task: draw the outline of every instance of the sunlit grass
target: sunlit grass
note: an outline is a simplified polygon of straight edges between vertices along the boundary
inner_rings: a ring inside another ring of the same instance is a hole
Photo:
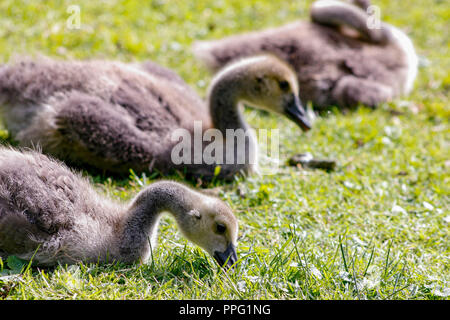
[[[283,161],[293,154],[308,151],[317,156],[337,159],[338,165],[334,172],[303,170],[282,165],[277,175],[238,179],[230,185],[216,182],[212,185],[220,188],[220,197],[230,204],[240,220],[239,261],[234,271],[225,274],[204,252],[190,244],[179,235],[171,218],[164,218],[160,227],[159,246],[152,264],[138,266],[111,265],[101,266],[92,265],[62,266],[46,270],[30,268],[18,261],[0,262],[0,298],[15,299],[361,299],[446,299],[450,296],[449,167],[449,117],[450,63],[448,23],[450,8],[446,1],[384,1],[373,1],[381,6],[383,18],[410,33],[421,59],[422,66],[412,95],[385,105],[374,111],[363,108],[348,114],[332,113],[316,122],[313,130],[304,134],[286,119],[247,110],[245,115],[254,128],[280,128],[281,140],[280,152]],[[307,9],[311,1],[212,1],[106,1],[19,1],[7,0],[0,3],[0,62],[5,62],[16,54],[44,54],[61,58],[108,58],[128,61],[150,59],[175,70],[203,96],[211,77],[193,57],[189,49],[193,40],[218,38],[226,35],[280,24],[300,18],[307,18]],[[129,179],[119,180],[95,174],[92,179],[100,191],[128,202],[151,179],[130,175]],[[67,6],[79,3],[81,10],[81,28],[73,30],[66,28]],[[8,133],[0,127],[0,140],[7,141]]]

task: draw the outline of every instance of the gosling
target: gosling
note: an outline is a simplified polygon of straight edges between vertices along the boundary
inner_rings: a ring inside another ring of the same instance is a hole
[[[295,74],[286,63],[270,55],[259,55],[238,61],[227,66],[212,79],[206,103],[176,73],[151,62],[140,64],[127,64],[116,61],[59,61],[47,58],[33,60],[24,58],[19,62],[8,64],[0,68],[0,113],[11,136],[22,147],[40,146],[43,152],[61,160],[72,166],[92,167],[110,173],[128,176],[130,167],[137,173],[157,171],[162,174],[175,170],[185,172],[187,176],[209,180],[216,178],[217,166],[221,166],[217,179],[232,180],[237,173],[249,174],[257,171],[257,145],[256,136],[250,134],[245,137],[245,142],[227,151],[226,137],[217,149],[215,159],[207,160],[202,156],[209,146],[219,145],[218,141],[210,142],[200,141],[200,152],[196,151],[197,142],[173,136],[181,130],[195,139],[197,122],[202,138],[213,131],[219,131],[224,138],[229,130],[251,132],[239,108],[243,103],[283,115],[296,123],[305,131],[312,127],[298,96],[299,89]],[[182,161],[174,160],[173,152],[181,145],[183,149]],[[247,155],[244,161],[228,161],[240,153]],[[184,159],[186,154],[193,155]]]
[[[140,192],[130,204],[119,203],[97,193],[86,179],[57,160],[48,157],[35,151],[20,151],[0,146],[0,258],[4,260],[11,255],[27,260],[32,260],[33,264],[39,266],[53,266],[58,264],[95,263],[108,263],[119,262],[127,264],[146,263],[156,245],[157,230],[162,212],[167,212],[174,217],[179,228],[185,237],[205,250],[222,266],[231,267],[237,260],[236,249],[238,222],[231,210],[225,203],[218,199],[195,191],[182,184],[170,181],[155,182]]]
[[[399,29],[380,20],[379,26],[371,27],[369,23],[374,17],[369,15],[372,9],[369,0],[354,0],[349,3],[335,0],[321,0],[313,2],[310,12],[311,21],[298,21],[274,28],[230,36],[222,39],[196,42],[193,47],[194,53],[208,68],[215,71],[231,61],[264,52],[276,55],[291,65],[296,72],[301,89],[299,98],[305,103],[312,102],[316,110],[327,110],[334,106],[344,109],[352,109],[361,104],[374,108],[383,103],[411,92],[418,70],[418,59],[411,39]]]

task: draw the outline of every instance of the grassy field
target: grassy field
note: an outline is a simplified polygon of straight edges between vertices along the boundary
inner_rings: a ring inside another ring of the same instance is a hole
[[[280,128],[283,161],[297,153],[308,151],[319,157],[335,158],[339,164],[334,172],[315,171],[283,166],[278,175],[238,179],[232,184],[215,183],[212,187],[220,188],[220,197],[229,203],[240,220],[239,262],[234,272],[223,272],[208,255],[181,238],[171,218],[164,218],[160,227],[159,246],[152,264],[138,266],[108,265],[104,266],[90,265],[60,266],[49,270],[30,268],[13,259],[0,263],[0,298],[13,299],[450,299],[449,138],[450,45],[449,36],[450,6],[446,0],[396,1],[373,1],[380,6],[383,19],[402,28],[413,38],[422,66],[412,95],[385,105],[374,111],[364,108],[349,114],[331,113],[317,121],[313,130],[304,134],[286,119],[246,110],[247,119],[254,128]],[[200,93],[204,94],[212,76],[191,56],[190,45],[195,39],[211,39],[249,30],[278,25],[300,18],[306,18],[311,1],[202,0],[198,1],[32,1],[2,0],[0,4],[0,62],[5,62],[16,54],[42,54],[63,58],[107,58],[131,61],[150,59],[175,70]],[[104,176],[91,176],[101,192],[126,200],[131,199],[150,179],[130,175],[130,179],[120,181]],[[70,15],[66,10],[72,3],[81,7],[81,29],[68,29],[65,24]],[[7,139],[8,133],[0,128],[0,137]]]

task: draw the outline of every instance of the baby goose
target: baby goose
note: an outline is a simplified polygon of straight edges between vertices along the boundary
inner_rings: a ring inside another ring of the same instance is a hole
[[[28,260],[32,258],[33,263],[40,266],[51,266],[57,264],[73,264],[79,262],[94,263],[121,262],[129,264],[146,262],[156,244],[156,235],[160,217],[163,212],[167,212],[174,216],[178,226],[185,237],[202,248],[215,258],[220,265],[232,266],[237,260],[235,248],[237,239],[238,223],[230,208],[221,200],[196,192],[181,184],[170,181],[161,181],[152,184],[137,195],[130,205],[119,203],[98,194],[86,180],[63,164],[44,155],[33,151],[21,152],[10,148],[0,147],[0,257],[5,260],[10,254]]]
[[[369,15],[371,9],[369,0],[352,0],[356,5],[334,0],[321,0],[313,3],[311,10],[311,21],[299,21],[279,27],[237,35],[214,41],[200,41],[194,44],[193,50],[197,57],[213,71],[235,59],[264,52],[275,54],[287,62],[295,69],[301,89],[300,97],[303,102],[311,101],[316,109],[325,109],[331,106],[338,106],[342,108],[351,108],[361,103],[373,107],[381,103],[410,92],[417,74],[418,60],[412,43],[406,34],[389,24],[374,20],[378,17]]]
[[[25,60],[0,67],[0,112],[11,135],[21,146],[30,147],[38,144],[44,152],[72,164],[86,164],[106,171],[128,174],[131,167],[137,173],[154,169],[164,173],[173,169],[180,169],[190,175],[202,177],[206,180],[215,176],[217,164],[222,166],[218,178],[231,179],[237,172],[254,172],[255,165],[247,157],[244,163],[207,162],[202,159],[195,161],[195,149],[189,162],[177,163],[172,159],[172,150],[180,142],[171,135],[178,129],[184,129],[190,133],[194,133],[196,121],[201,124],[200,129],[202,133],[211,128],[218,129],[225,138],[227,129],[249,129],[238,106],[243,103],[285,115],[307,130],[311,127],[298,96],[299,90],[295,74],[288,65],[272,55],[261,55],[234,62],[218,73],[212,81],[206,103],[175,73],[151,62],[139,65],[108,61],[58,61],[49,59]],[[249,135],[242,150],[248,153],[256,149],[256,141]],[[207,145],[201,140],[200,155]],[[221,147],[225,149],[226,143],[225,139]],[[227,160],[226,149],[222,154]],[[238,152],[234,149],[227,151],[233,153]]]

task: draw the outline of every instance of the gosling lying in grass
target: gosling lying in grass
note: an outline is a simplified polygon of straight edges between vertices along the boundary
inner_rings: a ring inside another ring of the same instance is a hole
[[[418,60],[412,42],[405,33],[393,26],[380,21],[379,27],[374,20],[378,17],[369,15],[370,0],[355,0],[356,5],[334,0],[321,0],[313,3],[310,13],[312,21],[297,21],[279,27],[236,35],[217,40],[195,42],[193,49],[194,53],[208,68],[215,71],[236,59],[262,53],[274,54],[289,63],[296,72],[300,87],[300,98],[304,103],[311,101],[316,109],[326,109],[335,105],[343,109],[350,108],[362,104],[373,107],[399,96],[408,94],[412,89],[417,72]]]
[[[261,55],[240,60],[224,68],[212,81],[206,103],[175,73],[152,62],[141,64],[128,64],[115,61],[60,61],[48,58],[34,59],[25,59],[0,67],[0,113],[12,138],[24,147],[40,146],[43,152],[61,160],[72,166],[86,165],[106,172],[128,175],[130,167],[137,173],[156,171],[165,174],[173,170],[185,172],[189,176],[210,180],[217,176],[216,166],[221,166],[217,179],[232,180],[237,173],[249,174],[257,171],[257,140],[250,134],[242,145],[233,142],[234,148],[227,149],[226,138],[219,147],[223,158],[209,162],[202,157],[198,162],[197,158],[211,144],[200,140],[200,151],[195,150],[198,141],[193,141],[186,152],[193,155],[180,163],[172,159],[172,152],[179,143],[179,138],[173,139],[173,133],[181,129],[195,136],[195,124],[200,123],[199,130],[203,136],[207,130],[218,131],[225,137],[228,129],[246,131],[250,128],[242,115],[240,107],[243,103],[283,115],[295,122],[304,130],[310,129],[310,123],[298,97],[299,88],[295,74],[286,63],[271,55]],[[249,156],[243,161],[228,161],[245,152],[256,157]]]
[[[26,260],[31,259],[36,266],[51,266],[58,264],[123,262],[128,264],[137,263],[145,263],[150,257],[151,249],[155,248],[158,224],[162,213],[167,212],[174,217],[180,230],[185,237],[202,248],[217,260],[220,265],[232,266],[237,260],[236,247],[238,223],[230,208],[221,200],[197,192],[179,183],[168,181],[155,182],[140,192],[130,204],[119,203],[97,193],[85,178],[71,170],[63,164],[44,155],[33,151],[22,152],[0,146],[0,256],[4,261],[10,254]]]

